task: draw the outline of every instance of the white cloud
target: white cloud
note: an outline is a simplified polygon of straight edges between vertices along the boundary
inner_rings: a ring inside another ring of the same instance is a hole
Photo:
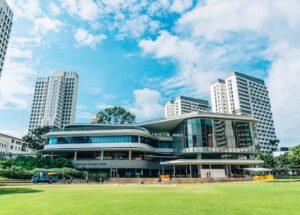
[[[86,20],[90,21],[96,19],[98,15],[98,8],[96,4],[93,0],[80,0],[79,3],[80,7],[79,14],[84,20]]]
[[[72,15],[78,16],[82,19],[86,21],[91,21],[95,20],[98,16],[99,14],[99,10],[97,4],[92,0],[61,0],[61,4],[63,8],[64,8]]]
[[[150,88],[143,88],[145,89],[140,89],[133,92],[135,99],[134,107],[129,110],[134,113],[135,113],[138,118],[141,119],[149,119],[155,117],[159,117],[163,116],[164,112],[164,108],[161,103],[162,103],[162,99],[161,94],[159,91],[148,89]]]
[[[32,51],[30,50],[23,50],[17,47],[15,47],[11,46],[9,50],[10,53],[9,53],[11,57],[18,58],[27,58],[31,59],[32,57]]]
[[[278,136],[286,138],[286,141],[289,141],[288,144],[300,143],[299,129],[300,115],[300,109],[299,111],[300,101],[298,93],[300,91],[299,78],[300,64],[299,60],[300,56],[300,47],[291,47],[285,44],[277,48],[281,56],[276,59],[272,64],[272,66],[269,72],[268,85],[269,90],[272,104],[272,108],[274,112],[274,121],[277,126]]]
[[[74,37],[77,42],[80,46],[89,46],[93,48],[99,43],[106,39],[106,36],[104,34],[94,35],[90,33],[86,30],[81,28],[79,28],[75,33]]]
[[[104,103],[101,103],[97,104],[96,108],[102,110],[108,108],[113,107],[113,105]]]
[[[14,17],[19,18],[23,18],[33,20],[38,17],[41,16],[42,12],[39,4],[39,0],[7,0],[8,3],[14,13]]]
[[[298,27],[300,23],[298,9],[300,2],[295,0],[279,1],[281,0],[261,0],[257,1],[233,0],[210,0],[203,4],[199,3],[198,7],[185,14],[179,19],[178,24],[184,31],[191,32],[194,37],[204,37],[209,40],[216,39],[224,39],[229,36],[231,32],[249,31],[269,36],[273,38],[278,36],[274,32],[281,34],[286,30],[293,31],[293,33],[298,32]]]
[[[78,118],[82,119],[86,119],[93,120],[91,119],[95,118],[95,114],[93,114],[89,112],[80,112],[77,117]]]
[[[138,38],[142,36],[146,30],[146,29],[150,27],[150,31],[152,31],[152,32],[159,28],[159,26],[158,22],[152,21],[151,20],[147,15],[140,15],[132,19],[126,19],[124,23],[120,23],[119,29],[118,36],[119,39],[123,39],[129,34],[134,38]]]
[[[175,88],[183,88],[181,93],[189,93],[189,95],[192,91],[194,95],[207,95],[209,90],[209,83],[219,75],[219,72],[210,71],[206,71],[203,69],[203,65],[198,64],[200,63],[205,55],[201,53],[201,49],[195,45],[192,41],[181,39],[177,36],[172,35],[166,31],[161,31],[159,36],[154,40],[141,40],[139,45],[143,50],[145,54],[153,54],[154,57],[158,59],[165,58],[170,58],[175,60],[178,65],[178,72],[175,77],[169,79],[163,82],[162,84],[165,90],[171,91]]]
[[[142,50],[147,54],[152,53],[157,58],[166,58],[171,57],[185,61],[195,62],[199,57],[199,51],[195,45],[191,42],[187,40],[181,40],[176,36],[170,34],[169,32],[165,31],[161,31],[160,34],[155,41],[151,40],[152,39],[146,40],[144,39],[140,41],[139,46],[144,49]]]
[[[193,0],[174,0],[170,8],[170,10],[174,12],[181,13],[190,8],[193,4]]]
[[[104,92],[103,88],[99,87],[93,87],[89,89],[89,93],[92,94],[100,94]]]
[[[55,32],[59,32],[61,27],[63,26],[63,24],[60,20],[56,19],[53,19],[49,17],[41,17],[43,18],[38,18],[34,20],[34,26],[33,33],[36,35],[44,35],[51,31]]]
[[[126,58],[131,58],[137,56],[137,53],[134,52],[131,52],[123,54],[123,57]]]
[[[139,38],[147,33],[154,34],[158,32],[162,25],[159,17],[164,17],[165,14],[170,13],[180,13],[190,7],[192,0],[177,0],[172,3],[168,1],[154,1],[120,0],[103,0],[99,1],[91,0],[61,0],[61,6],[73,17],[83,19],[81,20],[86,21],[95,29],[105,29],[116,34],[116,39],[123,39],[127,37]]]
[[[0,133],[10,135],[14,137],[21,138],[26,134],[27,134],[27,131],[15,130],[4,129],[0,129]]]
[[[52,16],[57,16],[61,14],[61,10],[60,8],[55,2],[51,1],[49,5],[49,10]]]
[[[0,81],[0,109],[28,109],[32,93],[33,93],[33,82],[32,78],[35,74],[28,62],[14,62],[8,55],[2,74]]]

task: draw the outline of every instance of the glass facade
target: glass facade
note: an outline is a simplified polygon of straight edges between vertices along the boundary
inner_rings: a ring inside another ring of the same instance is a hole
[[[86,136],[64,137],[51,137],[47,139],[46,144],[50,145],[55,144],[89,144],[110,143],[138,143],[139,141],[139,136],[133,135],[125,135],[121,136]],[[171,141],[160,141],[140,136],[140,143],[143,143],[151,146],[157,148],[173,148],[173,145]]]
[[[47,144],[82,144],[101,143],[119,143],[128,142],[137,143],[138,141],[138,136],[131,135],[133,136],[128,135],[124,136],[85,136],[65,137],[51,137],[47,139]]]
[[[196,118],[194,119],[187,119],[173,130],[174,152],[178,154],[184,152],[227,152],[231,153],[238,152],[255,152],[254,141],[254,126],[251,122],[231,120],[217,120]]]

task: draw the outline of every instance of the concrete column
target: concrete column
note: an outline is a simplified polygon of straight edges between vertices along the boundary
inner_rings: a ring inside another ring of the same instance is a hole
[[[132,160],[132,152],[133,151],[129,150],[129,160]]]
[[[164,166],[162,166],[162,174],[164,174]]]
[[[77,159],[77,151],[74,151],[74,161],[78,160]]]
[[[198,165],[198,177],[201,178],[201,173],[202,165],[200,165],[202,164]]]
[[[101,154],[101,158],[99,159],[103,160],[104,152],[102,149]]]
[[[138,143],[142,142],[141,141],[141,139],[139,135],[138,137]]]
[[[225,171],[228,177],[229,177],[229,170],[228,165],[225,165]]]
[[[173,178],[177,177],[176,176],[176,172],[175,165],[173,165]]]
[[[190,178],[192,178],[192,167],[190,163]]]

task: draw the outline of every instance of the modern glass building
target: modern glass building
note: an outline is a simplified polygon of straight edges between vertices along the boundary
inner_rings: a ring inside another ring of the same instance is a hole
[[[108,172],[111,177],[156,177],[160,174],[171,174],[175,177],[217,177],[221,178],[225,177],[238,176],[243,172],[244,167],[254,166],[263,162],[257,159],[258,147],[254,126],[257,122],[256,119],[248,116],[212,113],[204,112],[197,112],[174,117],[127,125],[78,124],[73,124],[66,126],[62,129],[54,129],[45,135],[46,142],[42,153],[48,154],[54,156],[63,156],[72,160],[76,168],[81,169],[101,169]]]

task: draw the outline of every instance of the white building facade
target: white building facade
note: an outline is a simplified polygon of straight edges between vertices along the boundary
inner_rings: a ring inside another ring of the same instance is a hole
[[[210,89],[214,96],[211,99],[212,108],[212,112],[219,113],[229,113],[228,106],[227,97],[227,93],[225,81],[226,80],[218,79],[211,84]]]
[[[259,120],[259,122],[256,126],[256,130],[260,149],[260,151],[266,154],[270,154],[278,148],[278,140],[276,134],[268,91],[263,80],[240,73],[236,72],[232,72],[224,81],[219,79],[213,82],[212,83],[210,88],[211,94],[212,108],[213,112],[234,114],[243,115],[251,115]]]
[[[13,154],[11,155],[16,155],[21,154],[19,155],[25,154],[29,154],[33,152],[33,151],[30,147],[29,149],[28,143],[24,141],[21,139],[5,134],[0,133],[0,156],[4,155],[8,155]]]
[[[39,77],[36,83],[32,106],[29,127],[29,131],[38,127],[49,126],[55,126],[60,128],[67,124],[73,123],[75,120],[76,109],[78,88],[78,74],[75,72],[57,72],[52,75],[48,77]]]
[[[171,100],[166,103],[165,108],[165,117],[167,118],[176,116],[188,113],[202,111],[208,112],[210,111],[210,107],[208,101],[206,100],[199,99],[182,96],[178,96],[175,101]]]
[[[13,13],[11,9],[9,7],[5,0],[0,0],[0,79],[1,77],[1,76],[4,64],[5,57],[7,49],[11,31],[13,18]]]

